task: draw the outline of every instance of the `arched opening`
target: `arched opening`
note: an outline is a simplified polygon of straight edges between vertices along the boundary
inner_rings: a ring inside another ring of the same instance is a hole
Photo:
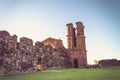
[[[41,58],[38,58],[38,61],[36,67],[37,71],[41,71]]]
[[[38,62],[37,64],[41,64],[41,57],[40,59],[39,57]]]
[[[78,59],[75,58],[74,61],[74,68],[78,68]]]

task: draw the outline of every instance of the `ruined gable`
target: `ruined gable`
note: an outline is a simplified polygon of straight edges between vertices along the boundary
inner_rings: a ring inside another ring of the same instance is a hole
[[[49,38],[48,38],[43,41],[41,42],[45,45],[50,45],[54,48],[61,47],[63,47],[63,44],[61,39]]]

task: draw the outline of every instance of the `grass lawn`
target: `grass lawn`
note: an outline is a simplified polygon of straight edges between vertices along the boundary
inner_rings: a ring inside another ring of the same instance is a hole
[[[52,70],[48,70],[40,72],[29,73],[25,74],[20,74],[12,75],[1,77],[0,76],[0,80],[120,80],[120,67],[112,67],[110,68],[91,69],[68,69]]]

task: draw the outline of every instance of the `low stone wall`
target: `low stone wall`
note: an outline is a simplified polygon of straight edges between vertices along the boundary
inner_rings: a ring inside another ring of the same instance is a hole
[[[101,60],[99,61],[99,65],[101,65],[103,67],[109,67],[120,66],[120,60],[114,59],[104,59],[106,60]]]

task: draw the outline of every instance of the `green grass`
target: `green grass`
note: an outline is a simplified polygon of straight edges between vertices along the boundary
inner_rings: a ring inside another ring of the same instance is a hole
[[[20,74],[12,75],[1,77],[0,76],[0,80],[120,80],[120,67],[113,67],[111,68],[92,69],[68,69],[52,70],[48,70],[40,72],[29,73],[25,74]]]

